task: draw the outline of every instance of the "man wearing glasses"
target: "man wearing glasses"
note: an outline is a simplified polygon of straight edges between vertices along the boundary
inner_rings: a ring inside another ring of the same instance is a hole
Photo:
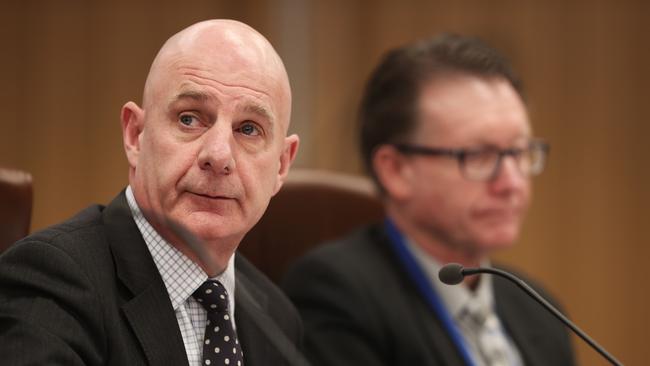
[[[287,275],[285,289],[299,309],[305,323],[305,350],[314,365],[574,365],[574,359],[567,333],[563,326],[513,285],[497,278],[478,276],[467,278],[461,286],[446,286],[436,276],[445,263],[455,262],[467,267],[490,266],[489,254],[510,247],[516,241],[531,198],[531,177],[542,172],[549,146],[533,136],[520,84],[506,60],[493,49],[477,39],[452,35],[445,35],[393,50],[386,55],[368,82],[360,109],[360,144],[365,165],[380,189],[387,217],[384,223],[364,228],[339,241],[324,246],[302,259]]]

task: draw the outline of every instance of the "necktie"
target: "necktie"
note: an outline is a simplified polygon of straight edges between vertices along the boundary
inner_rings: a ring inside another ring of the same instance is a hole
[[[203,346],[203,365],[222,366],[226,365],[233,366],[243,366],[243,354],[230,318],[228,310],[229,304],[227,291],[220,282],[212,280],[208,280],[201,285],[192,295],[204,308],[207,311],[208,317]]]
[[[485,365],[492,366],[505,366],[512,365],[513,361],[509,360],[509,355],[508,342],[499,325],[498,319],[492,309],[475,306],[466,306],[465,320],[466,326],[470,328],[475,338],[478,349]]]

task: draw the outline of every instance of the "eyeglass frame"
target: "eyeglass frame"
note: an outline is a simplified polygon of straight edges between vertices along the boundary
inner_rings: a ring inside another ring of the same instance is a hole
[[[535,138],[528,141],[528,148],[512,148],[502,149],[492,146],[481,148],[446,148],[430,147],[408,143],[394,143],[390,144],[398,151],[403,154],[412,155],[435,156],[444,156],[453,158],[458,162],[458,166],[461,173],[466,179],[477,181],[489,181],[494,179],[500,171],[503,158],[506,156],[512,156],[517,163],[517,168],[522,175],[531,176],[539,175],[543,172],[546,162],[546,158],[550,151],[550,145],[542,139]],[[497,153],[497,158],[490,174],[480,178],[469,177],[465,166],[465,162],[468,155],[473,154],[477,154],[486,151],[493,151]],[[532,151],[534,148],[543,153],[537,172],[532,170],[535,164],[531,164],[531,168],[529,172],[522,172],[519,163],[520,158],[525,151]]]

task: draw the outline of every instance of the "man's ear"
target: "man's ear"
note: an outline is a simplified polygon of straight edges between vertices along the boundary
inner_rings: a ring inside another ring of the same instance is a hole
[[[122,107],[121,114],[121,124],[123,135],[123,142],[128,162],[131,168],[135,169],[136,167],[140,150],[140,138],[143,132],[144,126],[144,110],[139,107],[135,102],[128,102]]]
[[[276,185],[273,193],[274,195],[279,191],[283,184],[289,171],[289,169],[295,158],[298,150],[299,144],[299,138],[297,134],[293,134],[286,137],[284,141],[284,147],[282,153],[280,157],[280,165],[278,173],[278,177],[276,181]]]
[[[381,145],[375,151],[372,157],[372,162],[373,168],[379,182],[391,199],[400,200],[408,198],[411,192],[411,186],[410,182],[411,172],[410,168],[403,156],[391,145]]]

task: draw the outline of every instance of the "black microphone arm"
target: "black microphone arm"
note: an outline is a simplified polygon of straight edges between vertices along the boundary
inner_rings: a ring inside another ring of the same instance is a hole
[[[502,270],[491,268],[465,268],[461,265],[456,263],[449,263],[442,268],[439,272],[439,277],[442,282],[449,285],[455,285],[460,283],[465,276],[469,276],[484,273],[495,275],[505,278],[516,284],[520,288],[539,303],[561,321],[595,350],[605,358],[612,364],[618,366],[623,366],[620,362],[595,341],[591,338],[577,326],[521,279],[510,273]]]

